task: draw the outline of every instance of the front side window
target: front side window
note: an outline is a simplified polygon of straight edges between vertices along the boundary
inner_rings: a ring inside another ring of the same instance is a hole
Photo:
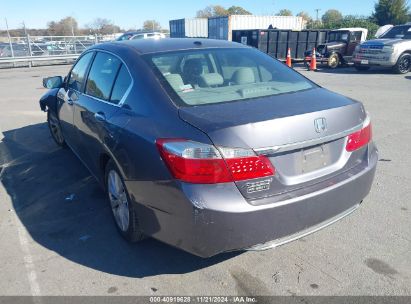
[[[362,33],[361,31],[355,31],[357,32],[352,32],[351,35],[351,41],[353,42],[357,42],[361,41]]]
[[[107,53],[102,52],[98,52],[94,60],[90,70],[86,86],[86,94],[106,101],[109,101],[111,91],[113,87],[114,81],[121,65],[121,61],[116,57]]]
[[[330,42],[346,41],[348,40],[349,32],[343,31],[333,31],[329,33],[328,40]]]
[[[257,98],[299,91],[313,88],[315,85],[296,72],[270,57],[257,50],[250,48],[233,48],[231,49],[211,49],[169,52],[160,54],[146,55],[146,59],[154,68],[158,76],[174,101],[181,106],[191,106]]]
[[[93,52],[89,52],[82,56],[75,65],[72,70],[69,76],[68,87],[72,89],[80,92],[85,79],[85,75],[87,71],[87,69],[93,56]]]

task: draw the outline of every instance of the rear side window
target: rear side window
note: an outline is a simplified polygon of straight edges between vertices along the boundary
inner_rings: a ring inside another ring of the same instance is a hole
[[[68,87],[72,89],[80,92],[85,79],[85,75],[88,67],[93,55],[93,52],[89,52],[80,58],[73,68],[70,74],[68,85]]]
[[[106,101],[109,101],[111,91],[116,77],[118,72],[121,65],[121,61],[116,57],[112,55],[102,52],[98,52],[93,62],[88,78],[86,88],[86,94]]]
[[[119,103],[125,94],[131,83],[131,77],[127,69],[124,65],[122,65],[119,72],[111,94],[110,102],[117,104]]]

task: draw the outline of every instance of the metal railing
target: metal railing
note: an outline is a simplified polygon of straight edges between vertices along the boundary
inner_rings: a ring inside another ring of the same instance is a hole
[[[107,39],[97,35],[83,36],[32,36],[28,35],[24,37],[0,37],[0,66],[2,63],[11,64],[9,63],[27,62],[31,66],[33,62],[38,61],[73,60],[77,58],[81,53],[89,47],[103,41],[107,41]]]

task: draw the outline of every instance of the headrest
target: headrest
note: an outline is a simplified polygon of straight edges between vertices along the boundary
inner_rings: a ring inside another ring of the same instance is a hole
[[[253,70],[250,68],[240,68],[234,73],[231,80],[236,84],[246,84],[255,83],[255,76]]]
[[[186,74],[191,74],[199,76],[200,75],[203,73],[203,67],[202,60],[199,58],[194,58],[186,60],[186,61],[183,68],[183,72]]]
[[[209,74],[204,74],[200,76],[199,81],[199,86],[201,87],[205,87],[218,86],[223,84],[224,82],[224,80],[222,76],[218,73],[207,73]]]

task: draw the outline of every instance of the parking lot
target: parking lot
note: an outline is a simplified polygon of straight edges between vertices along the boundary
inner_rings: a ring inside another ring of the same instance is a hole
[[[295,295],[411,295],[411,75],[397,75],[385,70],[375,70],[359,73],[352,68],[306,72],[301,66],[295,69],[324,87],[363,102],[372,117],[374,138],[381,152],[376,177],[371,193],[356,212],[333,225],[299,240],[271,250],[256,252],[240,252],[224,254],[208,259],[201,259],[151,239],[138,244],[128,244],[117,233],[105,195],[85,168],[70,150],[57,148],[47,129],[46,114],[39,110],[38,99],[46,91],[42,87],[42,77],[67,74],[70,65],[0,70],[0,261],[0,295]]]

